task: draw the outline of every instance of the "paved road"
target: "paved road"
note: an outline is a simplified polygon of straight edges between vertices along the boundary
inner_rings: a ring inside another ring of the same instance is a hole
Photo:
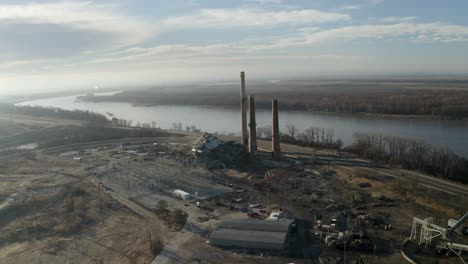
[[[164,246],[163,250],[161,251],[151,263],[154,264],[165,264],[180,263],[181,259],[177,254],[178,249],[194,235],[193,233],[188,231],[186,225],[182,230],[177,232],[166,232],[162,238]],[[150,210],[147,208],[131,200],[123,194],[118,193],[115,189],[109,193],[113,198],[125,206],[138,215],[139,215],[148,221],[148,223],[156,224],[156,228],[159,228],[159,233],[167,227],[161,227],[161,219]],[[104,184],[104,182],[98,181],[94,176],[91,181],[97,186],[100,184]]]
[[[294,157],[311,159],[318,164],[331,164],[335,166],[348,167],[357,167],[361,168],[384,175],[396,178],[410,178],[417,179],[418,183],[430,188],[453,194],[468,196],[468,186],[413,172],[390,168],[384,165],[352,157],[348,155],[339,155],[326,150],[320,151],[311,148],[285,144],[281,144],[281,148],[284,155]],[[154,259],[153,264],[160,263],[178,263],[180,260],[176,253],[181,245],[188,241],[194,234],[185,228],[180,232],[169,232],[164,240],[164,250]],[[188,141],[193,140],[199,136],[195,135],[192,137],[169,137],[121,139],[75,144],[46,149],[32,151],[30,152],[55,151],[63,151],[85,147],[89,148],[112,144],[121,144],[122,142],[149,143],[157,141]],[[112,193],[113,197],[136,213],[148,219],[157,221],[156,217],[152,212],[122,195],[117,193]],[[258,140],[259,149],[268,152],[272,144],[268,141]],[[25,154],[24,153],[0,158],[2,160]],[[222,137],[227,139],[229,137]]]
[[[356,158],[346,154],[341,155],[341,156],[336,153],[332,153],[328,150],[320,151],[311,148],[285,144],[281,144],[281,149],[284,155],[293,157],[313,159],[318,164],[331,164],[335,166],[346,167],[357,167],[383,175],[395,178],[401,178],[404,180],[412,179],[424,186],[433,189],[456,195],[468,197],[468,186],[463,184],[454,182],[415,172],[392,168],[382,164]],[[270,151],[271,147],[271,143],[269,141],[259,140],[258,143],[259,150]]]
[[[31,153],[47,152],[54,151],[59,151],[76,150],[86,148],[93,148],[106,145],[112,144],[119,145],[125,142],[140,143],[140,144],[166,141],[171,142],[183,141],[181,142],[192,141],[198,137],[189,137],[185,136],[183,137],[164,137],[142,138],[126,138],[111,140],[97,141],[93,142],[77,143],[42,149],[33,150],[26,152],[19,153],[7,156],[0,157],[0,160],[5,160],[17,157]]]

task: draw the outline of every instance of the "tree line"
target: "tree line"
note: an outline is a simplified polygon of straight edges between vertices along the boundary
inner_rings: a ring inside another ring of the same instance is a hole
[[[358,133],[354,135],[354,143],[345,149],[360,157],[393,165],[400,166],[404,169],[416,171],[420,171],[427,174],[465,183],[468,183],[468,160],[455,154],[447,148],[432,147],[423,141],[404,138],[396,136],[389,136],[378,134],[362,134]],[[310,127],[301,132],[296,126],[289,124],[280,133],[280,141],[286,143],[290,144],[320,148],[335,149],[340,150],[343,146],[343,142],[339,139],[335,139],[334,130],[321,128]],[[270,140],[272,137],[272,130],[271,126],[257,127],[257,138]]]
[[[348,149],[352,152],[362,157],[395,165],[398,165],[405,169],[420,171],[431,175],[438,176],[466,183],[468,183],[468,160],[457,155],[446,148],[438,148],[427,145],[424,141],[408,139],[395,136],[386,136],[378,134],[354,134],[354,144]]]
[[[376,90],[363,93],[359,93],[337,94],[324,92],[316,96],[311,96],[306,104],[302,104],[305,109],[315,111],[342,113],[365,113],[395,115],[419,115],[439,117],[460,118],[464,118],[468,117],[468,90],[458,90],[442,89],[436,90],[426,89],[397,89],[395,90]],[[297,102],[300,106],[302,102]]]
[[[468,81],[459,82],[451,81],[439,83],[433,80],[421,81],[413,81],[416,83],[401,83],[394,80],[375,82],[349,82],[340,84],[336,83],[326,84],[308,84],[288,83],[286,87],[277,87],[272,84],[255,90],[255,86],[251,88],[256,92],[256,108],[261,109],[271,109],[271,98],[279,98],[281,110],[296,110],[337,113],[365,113],[391,115],[417,115],[447,118],[468,118]],[[110,101],[127,102],[144,105],[194,105],[238,108],[239,104],[238,91],[238,87],[226,90],[201,90],[194,94],[189,91],[168,92],[154,89],[142,91],[127,91],[115,95],[86,97],[81,99],[95,102]]]
[[[58,108],[48,108],[36,106],[16,106],[9,104],[0,104],[0,111],[8,114],[12,114],[32,116],[39,117],[48,117],[64,119],[76,120],[85,121],[97,125],[105,125],[109,124],[109,120],[105,116],[101,114],[89,111],[75,110],[71,111]]]
[[[329,129],[313,127],[310,127],[301,132],[295,125],[289,124],[280,133],[280,142],[304,146],[319,148],[340,149],[344,143],[339,139],[335,139],[334,129]],[[272,126],[266,126],[262,127],[257,127],[257,137],[261,139],[266,139],[270,140],[272,137]]]

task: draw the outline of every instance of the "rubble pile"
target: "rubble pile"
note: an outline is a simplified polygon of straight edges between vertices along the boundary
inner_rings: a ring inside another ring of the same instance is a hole
[[[233,169],[239,169],[244,170],[249,168],[252,164],[251,158],[248,152],[244,149],[242,145],[233,141],[223,142],[217,137],[206,132],[204,135],[195,141],[192,149],[192,153],[198,160],[206,165],[208,169],[224,169],[228,168]]]

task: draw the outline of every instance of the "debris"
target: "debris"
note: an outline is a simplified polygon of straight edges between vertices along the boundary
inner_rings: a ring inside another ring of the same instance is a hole
[[[363,182],[365,183],[360,183],[358,184],[360,188],[370,188],[371,186],[371,184],[367,182]]]
[[[207,169],[217,169],[234,168],[247,169],[254,163],[249,154],[242,145],[233,141],[224,142],[220,140],[215,136],[206,132],[202,137],[195,141],[192,149],[192,153],[197,159],[206,164]]]

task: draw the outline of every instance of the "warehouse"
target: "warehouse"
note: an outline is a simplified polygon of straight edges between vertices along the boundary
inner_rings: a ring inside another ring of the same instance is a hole
[[[227,248],[240,248],[249,250],[258,250],[272,252],[283,253],[288,250],[290,242],[290,238],[294,224],[294,220],[274,221],[268,221],[253,219],[227,219],[222,221],[218,229],[214,231],[210,237],[210,243],[216,246]]]

